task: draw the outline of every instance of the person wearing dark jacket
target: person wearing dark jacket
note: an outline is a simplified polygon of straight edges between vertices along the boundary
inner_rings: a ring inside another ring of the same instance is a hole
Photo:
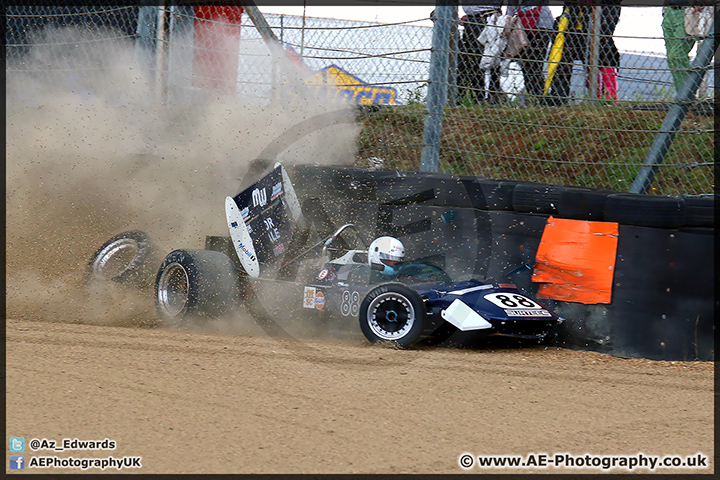
[[[552,39],[552,32],[554,20],[546,0],[510,0],[506,14],[511,17],[516,15],[520,18],[528,40],[528,45],[520,51],[518,59],[522,70],[526,93],[530,96],[537,98],[542,95],[545,78],[543,72],[544,63],[547,56],[548,47]]]
[[[556,38],[550,54],[552,60],[554,50],[559,51],[559,60],[555,65],[554,75],[549,71],[545,92],[549,94],[548,103],[554,106],[569,102],[569,91],[574,61],[579,60],[585,65],[588,74],[590,60],[586,57],[590,41],[590,34],[593,21],[593,7],[599,4],[601,9],[599,40],[600,53],[598,61],[599,73],[597,98],[601,97],[602,91],[605,90],[607,98],[617,101],[618,94],[617,83],[617,70],[620,64],[620,55],[613,38],[615,28],[619,20],[621,0],[577,0],[567,3],[555,24]],[[585,81],[589,88],[589,74]],[[565,43],[558,41],[561,35]],[[549,70],[553,70],[553,64]]]
[[[459,47],[460,52],[458,60],[458,100],[468,99],[473,103],[487,102],[492,103],[502,103],[504,99],[500,83],[500,67],[491,67],[489,84],[485,85],[485,72],[480,67],[480,61],[484,51],[484,47],[478,39],[488,23],[487,18],[494,14],[502,12],[502,0],[486,0],[483,5],[477,5],[470,2],[461,2],[464,15],[460,20],[463,27],[463,33]]]
[[[598,80],[597,87],[596,98],[602,98],[603,90],[607,99],[618,102],[618,95],[617,76],[620,65],[620,54],[615,44],[613,37],[621,12],[620,0],[602,0],[599,39]],[[588,89],[590,76],[588,72]]]
[[[550,51],[548,71],[548,76],[545,83],[543,103],[553,106],[565,105],[570,99],[570,86],[574,62],[578,60],[584,63],[586,46],[585,34],[586,30],[586,25],[591,19],[589,14],[590,10],[585,3],[579,0],[566,3],[560,16],[555,19],[554,29],[555,33],[555,39]]]

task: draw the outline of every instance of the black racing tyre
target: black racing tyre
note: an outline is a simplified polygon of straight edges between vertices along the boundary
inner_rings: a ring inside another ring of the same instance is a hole
[[[603,221],[605,200],[608,195],[616,192],[608,190],[600,190],[581,187],[563,187],[560,192],[558,207],[558,213],[559,217],[569,219],[596,221]]]
[[[377,287],[368,293],[361,303],[359,314],[360,328],[367,339],[372,343],[387,342],[402,348],[409,348],[420,341],[423,331],[426,316],[423,301],[417,292],[403,285],[397,284],[385,284]]]
[[[709,227],[711,228],[715,226],[715,199],[712,197],[686,197],[685,199],[686,211],[686,226],[695,227]]]
[[[513,192],[516,186],[520,184],[526,184],[529,182],[516,181],[494,180],[468,176],[461,176],[462,185],[469,198],[472,207],[480,210],[503,211],[513,211]]]
[[[415,172],[398,172],[392,171],[388,174],[377,174],[376,179],[376,196],[379,203],[393,205],[421,204],[431,206],[466,208],[473,208],[473,203],[460,177],[439,173]]]
[[[684,225],[686,221],[686,213],[685,200],[678,197],[656,196],[637,194],[619,193],[606,196],[604,210],[604,222],[615,222],[626,225],[667,228],[676,228]]]
[[[325,189],[332,190],[332,196],[345,200],[371,201],[376,198],[376,182],[374,173],[358,167],[337,167],[333,169],[331,176],[331,183],[324,185]]]
[[[513,199],[515,187],[526,182],[512,181],[477,180],[484,195],[485,202],[488,210],[495,211],[513,211]]]
[[[515,212],[549,214],[556,214],[558,207],[561,187],[550,185],[535,183],[516,184],[513,193],[512,204]]]
[[[302,197],[321,197],[338,198],[344,200],[375,201],[376,197],[375,189],[376,189],[377,172],[370,172],[359,167],[330,166],[297,165],[293,171],[293,177],[297,183],[297,194]]]
[[[156,276],[155,287],[155,301],[158,314],[166,323],[180,325],[192,319],[215,318],[231,312],[239,305],[240,297],[239,275],[231,259],[226,255],[218,251],[181,249],[173,251],[165,257]]]
[[[106,241],[92,255],[86,267],[85,281],[88,283],[94,280],[107,280],[140,288],[151,286],[154,276],[155,270],[160,259],[158,250],[145,232],[138,230],[132,230],[117,234]]]

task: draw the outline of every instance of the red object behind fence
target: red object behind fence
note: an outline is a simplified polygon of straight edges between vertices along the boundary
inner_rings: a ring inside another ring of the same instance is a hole
[[[230,94],[236,91],[238,71],[241,19],[244,8],[237,6],[218,6],[210,5],[194,7],[195,18],[194,23],[194,50],[193,61],[194,85]]]

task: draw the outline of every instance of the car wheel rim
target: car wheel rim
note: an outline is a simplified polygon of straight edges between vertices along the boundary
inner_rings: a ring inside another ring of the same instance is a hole
[[[188,302],[189,290],[189,279],[186,270],[178,263],[170,263],[163,271],[158,282],[158,302],[161,309],[170,317],[176,317],[184,311]]]
[[[408,334],[415,322],[415,314],[413,306],[405,296],[395,293],[389,292],[378,296],[369,304],[367,322],[373,333],[380,338],[386,340],[397,340],[402,338]]]
[[[92,266],[94,276],[106,279],[112,279],[119,276],[132,267],[139,250],[138,243],[132,239],[120,239],[109,244],[99,252],[94,261]]]

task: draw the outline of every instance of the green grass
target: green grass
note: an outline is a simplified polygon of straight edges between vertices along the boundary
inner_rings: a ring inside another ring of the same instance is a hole
[[[439,162],[440,172],[473,175],[490,178],[533,181],[564,185],[575,185],[624,191],[630,188],[667,112],[634,110],[628,106],[602,105],[597,107],[571,106],[554,108],[540,107],[486,107],[473,105],[447,108],[443,123],[443,136]],[[651,193],[666,195],[712,193],[714,185],[712,164],[714,148],[713,117],[688,113],[655,179]],[[361,166],[368,157],[376,156],[385,159],[385,167],[406,170],[419,170],[424,121],[424,104],[415,103],[410,105],[379,109],[359,117],[363,127],[359,140],[357,164]]]

